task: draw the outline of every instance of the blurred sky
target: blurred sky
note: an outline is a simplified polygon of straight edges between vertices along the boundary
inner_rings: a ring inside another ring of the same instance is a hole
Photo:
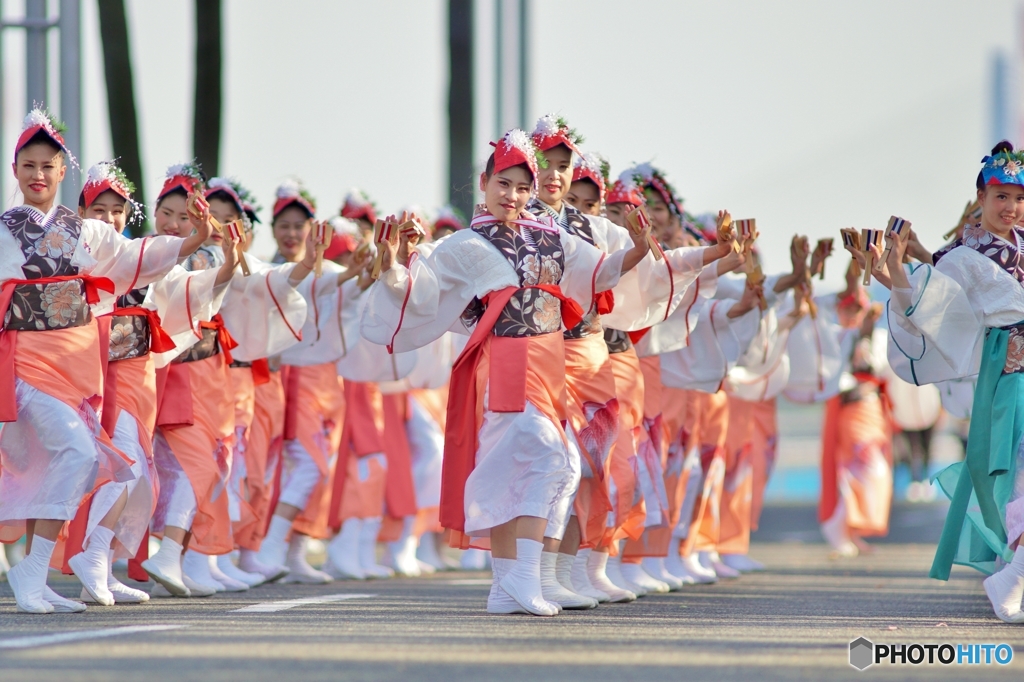
[[[768,272],[785,268],[791,233],[837,237],[840,226],[883,227],[892,213],[909,219],[933,249],[971,196],[980,158],[992,144],[989,132],[990,64],[996,48],[1016,52],[1016,0],[860,0],[856,2],[731,0],[687,1],[533,0],[530,116],[559,111],[588,138],[585,147],[609,157],[615,175],[629,163],[651,160],[666,170],[692,212],[729,208],[736,217],[757,217]],[[225,0],[225,113],[221,169],[253,189],[268,213],[276,183],[293,174],[305,180],[325,216],[334,214],[349,186],[363,187],[386,212],[414,202],[433,209],[446,201],[447,4],[440,0],[382,0],[351,2],[328,0]],[[148,197],[154,197],[166,166],[190,158],[193,85],[193,0],[127,0]],[[87,165],[111,156],[95,3],[83,0],[85,145],[78,155]],[[493,0],[479,0],[477,16],[477,162],[482,166],[493,138]],[[23,38],[9,30],[4,35],[4,148],[9,154],[24,114]],[[263,256],[274,250],[265,226],[254,248]],[[21,2],[3,2],[5,17],[20,16]],[[53,44],[51,85],[56,93],[56,48]],[[842,268],[832,265],[828,280],[838,284]]]

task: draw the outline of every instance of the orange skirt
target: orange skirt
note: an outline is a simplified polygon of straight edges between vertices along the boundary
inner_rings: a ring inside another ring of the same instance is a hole
[[[197,506],[189,547],[203,554],[217,555],[231,552],[235,548],[229,515],[227,488],[234,434],[234,405],[230,371],[222,353],[206,359],[187,363],[193,404],[193,425],[174,428],[162,428],[161,432],[188,478],[196,498]]]
[[[613,510],[609,492],[609,481],[611,466],[611,452],[618,438],[620,416],[614,371],[603,335],[597,334],[582,338],[565,340],[565,367],[568,420],[580,449],[581,463],[581,483],[575,499],[575,509],[580,524],[581,546],[595,546],[606,533],[608,513]]]
[[[774,468],[777,456],[778,431],[777,418],[777,401],[773,399],[754,403],[751,411],[752,425],[752,441],[753,485],[751,508],[751,530],[756,531],[759,526],[759,521],[764,504],[764,494]]]
[[[720,532],[720,505],[725,476],[725,446],[729,420],[728,399],[723,390],[713,394],[697,393],[700,415],[698,426],[698,443],[704,479],[699,501],[695,503],[690,532],[686,544],[686,550],[709,551],[716,549]]]
[[[720,508],[720,520],[717,550],[722,554],[746,554],[749,549],[751,526],[751,510],[754,481],[753,461],[756,456],[753,449],[754,411],[758,403],[751,402],[728,396],[728,423],[725,447],[725,471]]]
[[[293,528],[296,532],[318,538],[329,537],[328,520],[331,498],[331,482],[336,464],[345,409],[345,397],[333,362],[319,365],[302,367],[292,366],[290,371],[298,374],[295,416],[297,440],[317,464],[321,477],[309,496],[306,506],[295,519]]]
[[[270,507],[274,489],[274,481],[282,453],[285,410],[285,395],[280,371],[270,372],[270,379],[268,383],[255,386],[253,415],[246,452],[246,484],[249,504],[255,517],[254,523],[247,528],[239,528],[235,533],[236,543],[242,548],[258,551],[267,529],[272,511]]]
[[[614,509],[614,527],[607,531],[598,548],[617,552],[617,541],[626,538],[639,539],[643,532],[646,515],[646,507],[637,478],[638,474],[637,454],[640,443],[648,438],[644,425],[645,389],[645,378],[641,368],[641,362],[631,346],[624,352],[611,354],[609,358],[613,373],[619,407],[620,424],[610,460],[610,480],[615,489],[611,499]]]

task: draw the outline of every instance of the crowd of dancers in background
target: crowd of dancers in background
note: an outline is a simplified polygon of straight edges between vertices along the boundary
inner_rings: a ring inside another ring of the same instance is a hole
[[[885,230],[843,231],[850,260],[840,293],[814,292],[834,243],[792,236],[789,271],[766,274],[758,263],[756,221],[688,213],[662,170],[638,164],[610,179],[608,162],[580,149],[581,138],[557,116],[542,116],[533,131],[511,130],[497,142],[478,183],[483,201],[468,219],[446,208],[432,220],[416,206],[383,217],[364,193],[350,191],[338,215],[322,221],[314,199],[293,179],[278,187],[268,216],[235,178],[207,178],[193,163],[170,167],[150,218],[156,234],[132,240],[121,233],[146,210],[132,200],[133,185],[112,161],[89,167],[76,209],[54,202],[72,156],[49,114],[34,109],[16,146],[14,168],[25,203],[0,216],[0,541],[26,540],[24,558],[7,572],[19,612],[71,612],[158,597],[200,597],[275,582],[311,583],[418,575],[448,568],[445,548],[461,548],[464,568],[492,567],[488,613],[550,615],[741,576],[765,568],[747,555],[777,453],[776,398],[824,404],[819,522],[837,557],[870,550],[864,538],[886,535],[893,487],[893,438],[900,425],[923,444],[942,404],[955,416],[971,414],[986,328],[1019,322],[1024,310],[986,322],[970,288],[1024,309],[1019,243],[993,242],[987,221],[1013,203],[1012,230],[1024,215],[1024,198],[1015,204],[979,178],[978,201],[962,216],[953,242],[933,256],[898,218]],[[1016,536],[990,531],[1015,513],[1013,504],[966,506],[978,482],[968,460],[941,473],[938,484],[966,510],[948,523],[936,562],[939,577],[953,560],[1000,572],[985,585],[1000,617],[1019,619],[1024,570],[1014,582]],[[51,567],[79,577],[82,602],[60,595],[45,584]],[[989,529],[985,553],[954,557],[963,530]],[[247,251],[255,229],[271,229],[278,252],[266,263]],[[1001,271],[943,274],[968,251]],[[994,491],[1012,497],[1018,430]],[[894,291],[888,309],[867,297],[867,273]],[[128,578],[151,584],[147,592],[121,583],[111,569],[116,560],[128,559]],[[324,541],[326,561],[316,569],[308,562],[309,539]],[[1020,160],[1012,150],[1001,152],[1000,182]],[[1003,335],[1004,352],[1024,344],[1012,329]],[[1009,395],[985,384],[989,401]]]

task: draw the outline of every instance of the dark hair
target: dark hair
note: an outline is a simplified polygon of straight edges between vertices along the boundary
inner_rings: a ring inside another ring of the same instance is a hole
[[[155,209],[159,209],[163,201],[168,197],[172,195],[179,195],[187,199],[188,197],[188,192],[180,185],[169,191],[158,199],[155,205]]]
[[[53,151],[55,155],[59,153],[64,161],[64,151],[45,131],[41,129],[34,134],[17,152],[16,157],[24,150],[32,146],[40,145],[44,145],[48,147]]]
[[[576,180],[573,180],[570,186],[579,183],[583,182],[587,182],[591,184],[600,196],[601,192],[599,185],[592,179],[589,177],[583,176]]]
[[[495,161],[495,156],[493,152],[489,157],[486,163],[484,172],[485,178],[489,180],[494,173]]]
[[[1013,152],[1014,148],[1012,143],[1006,140],[1002,140],[993,147],[991,151],[991,155],[994,156],[1000,153],[1007,152]],[[984,189],[985,184],[982,172],[979,173],[976,180],[976,186],[978,190]]]

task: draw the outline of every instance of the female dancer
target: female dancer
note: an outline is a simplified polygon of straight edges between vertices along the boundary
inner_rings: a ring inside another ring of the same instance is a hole
[[[523,212],[538,181],[537,149],[524,131],[511,130],[497,143],[479,183],[486,202],[471,228],[449,236],[426,258],[409,257],[407,244],[385,243],[381,279],[370,288],[361,328],[370,341],[405,351],[428,344],[460,321],[474,332],[453,371],[447,426],[441,520],[461,546],[489,539],[498,580],[487,603],[489,613],[527,612],[551,617],[560,609],[542,597],[540,563],[544,537],[561,538],[567,524],[571,491],[578,485],[579,469],[571,459],[561,421],[565,416],[563,327],[574,328],[599,293],[611,288],[647,254],[648,229],[633,237],[633,247],[607,255],[549,222],[541,222]]]

